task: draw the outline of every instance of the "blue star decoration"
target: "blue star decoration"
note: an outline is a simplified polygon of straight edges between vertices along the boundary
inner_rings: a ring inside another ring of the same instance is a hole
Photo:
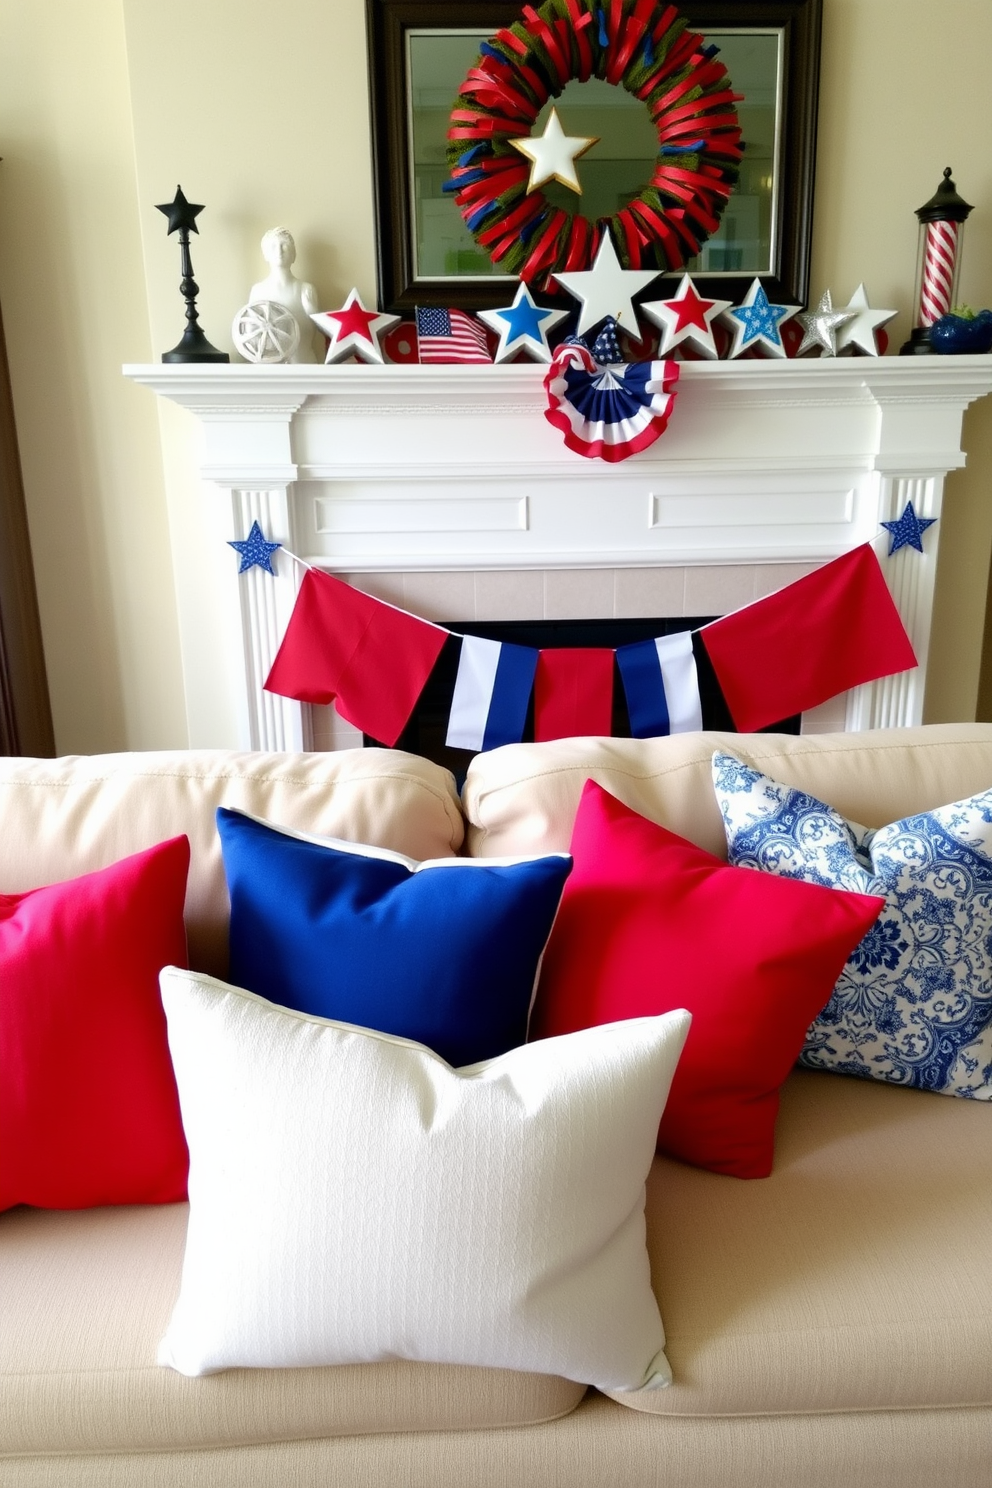
[[[277,542],[268,542],[265,538],[256,519],[250,529],[247,539],[229,541],[229,545],[240,554],[239,575],[258,565],[271,575],[275,573],[271,563],[271,554],[283,545]]]
[[[548,334],[570,313],[565,310],[554,310],[539,306],[534,301],[526,284],[520,282],[513,304],[502,309],[478,311],[479,318],[500,336],[500,342],[493,359],[497,364],[525,349],[537,360],[550,363],[552,354],[548,344]]]
[[[720,318],[734,333],[734,341],[727,357],[732,360],[751,347],[759,347],[772,356],[786,357],[786,350],[780,332],[780,325],[799,311],[800,306],[771,304],[759,280],[755,277],[740,307],[728,308]]]
[[[880,525],[890,533],[890,544],[888,552],[889,557],[903,547],[911,546],[922,553],[923,549],[922,534],[938,520],[934,518],[921,518],[917,516],[912,501],[908,501],[900,517],[893,521],[882,521]]]

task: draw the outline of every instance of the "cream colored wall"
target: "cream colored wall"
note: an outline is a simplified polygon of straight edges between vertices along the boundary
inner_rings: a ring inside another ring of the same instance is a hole
[[[229,349],[229,322],[261,268],[257,244],[264,229],[283,221],[297,236],[299,276],[313,280],[327,302],[355,284],[370,298],[376,289],[362,0],[35,0],[0,0],[0,273],[59,747],[66,751],[234,741],[234,700],[210,665],[211,637],[229,620],[217,598],[230,581],[218,496],[204,497],[197,477],[198,435],[194,419],[120,378],[121,362],[157,359],[183,329],[178,247],[153,204],[170,200],[179,181],[190,199],[207,203],[193,247],[202,325],[216,345]],[[985,67],[992,50],[992,4],[947,0],[939,7],[940,43],[932,0],[826,0],[812,289],[846,297],[863,278],[873,302],[910,310],[916,247],[915,208],[932,193],[946,164],[976,209],[968,228],[962,295],[976,305],[992,304],[992,117]],[[965,428],[970,467],[948,482],[927,715],[934,720],[974,717],[992,531],[992,399],[970,411]],[[205,659],[201,683],[182,698],[181,647]],[[175,584],[192,619],[180,637]],[[909,329],[905,313],[892,329],[900,341]]]
[[[56,735],[61,753],[186,743],[186,733],[170,549],[156,411],[149,400],[120,378],[121,361],[151,356],[145,278],[141,259],[129,92],[120,0],[0,0],[0,285]]]

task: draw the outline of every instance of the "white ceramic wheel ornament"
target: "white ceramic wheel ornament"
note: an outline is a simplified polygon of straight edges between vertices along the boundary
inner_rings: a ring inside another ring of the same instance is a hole
[[[290,309],[274,301],[263,300],[246,304],[235,316],[232,326],[232,338],[236,349],[244,359],[252,363],[285,363],[290,361],[299,344],[300,335],[298,322]]]

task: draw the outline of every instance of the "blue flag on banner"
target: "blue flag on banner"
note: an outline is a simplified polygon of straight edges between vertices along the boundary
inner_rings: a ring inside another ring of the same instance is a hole
[[[685,631],[617,648],[616,655],[626,698],[632,737],[645,738],[702,729],[702,715],[697,672],[692,647],[692,632]]]
[[[522,740],[539,653],[533,648],[467,635],[463,637],[446,738],[446,745],[478,752]]]

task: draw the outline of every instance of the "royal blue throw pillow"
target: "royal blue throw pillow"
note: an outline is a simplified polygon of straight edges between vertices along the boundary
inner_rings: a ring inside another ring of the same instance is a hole
[[[524,1043],[537,974],[571,864],[568,854],[509,860],[436,859],[420,863],[386,850],[295,833],[221,807],[217,817],[231,902],[229,980],[278,1004],[305,1013],[364,1026],[425,1044],[456,1068],[490,1058]]]

